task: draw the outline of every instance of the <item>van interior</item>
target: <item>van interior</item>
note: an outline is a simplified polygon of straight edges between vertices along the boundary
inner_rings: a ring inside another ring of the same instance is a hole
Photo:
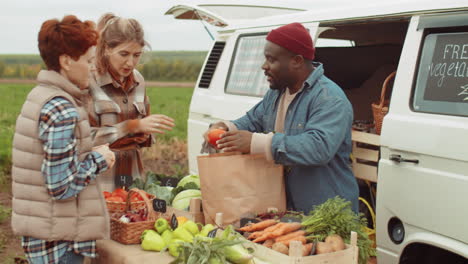
[[[379,101],[384,81],[392,72],[396,71],[410,18],[400,18],[386,21],[378,20],[354,21],[335,23],[321,23],[321,27],[327,28],[319,36],[318,44],[320,40],[347,40],[344,45],[317,45],[316,50],[316,61],[323,63],[326,76],[336,82],[345,92],[353,106],[355,121],[355,126],[361,126],[367,124],[372,124],[373,119],[371,103]],[[391,82],[389,85],[386,98],[388,99],[391,93]]]
[[[375,218],[377,167],[380,154],[380,140],[374,124],[374,116],[371,105],[380,101],[381,94],[384,82],[388,78],[385,94],[386,106],[388,106],[393,84],[391,74],[397,70],[398,65],[410,18],[392,18],[386,21],[381,18],[373,20],[329,22],[321,23],[321,32],[316,43],[316,61],[323,63],[326,76],[338,84],[344,91],[353,106],[354,111],[352,164],[353,172],[358,180],[360,192],[360,211],[366,216],[369,228],[375,230]]]

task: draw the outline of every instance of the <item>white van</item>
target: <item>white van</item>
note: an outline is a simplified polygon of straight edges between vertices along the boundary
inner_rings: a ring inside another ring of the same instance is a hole
[[[203,131],[214,121],[237,119],[258,102],[269,88],[261,68],[266,34],[273,28],[293,22],[300,22],[309,30],[316,44],[316,60],[324,63],[325,75],[342,87],[353,105],[355,115],[353,159],[353,169],[356,177],[371,182],[378,182],[377,195],[377,241],[378,263],[468,263],[468,1],[430,1],[411,4],[378,5],[371,7],[336,8],[301,12],[297,10],[285,15],[270,16],[232,25],[225,19],[204,8],[178,6],[169,13],[182,18],[185,12],[197,12],[210,23],[222,25],[195,87],[191,103],[188,124],[189,164],[192,174],[197,172],[196,157],[201,149]],[[390,104],[388,113],[383,120],[382,133],[378,136],[368,123],[373,123],[372,102],[379,101],[384,80],[391,79],[392,72],[396,72],[393,84],[386,87]]]

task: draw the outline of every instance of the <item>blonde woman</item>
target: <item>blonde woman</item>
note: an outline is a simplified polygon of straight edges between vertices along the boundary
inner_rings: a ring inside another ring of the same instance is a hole
[[[116,153],[116,162],[114,168],[106,173],[100,180],[104,190],[111,191],[115,188],[115,178],[124,175],[129,175],[140,179],[143,175],[143,169],[140,152],[140,147],[149,147],[152,142],[152,133],[164,133],[174,127],[174,120],[168,116],[157,114],[150,114],[150,108],[143,77],[135,68],[138,64],[146,44],[142,27],[137,20],[119,17],[109,13],[102,16],[98,22],[98,29],[100,36],[96,51],[96,69],[90,79],[90,92],[93,102],[89,104],[90,123],[93,127],[94,145],[109,143],[111,149]]]

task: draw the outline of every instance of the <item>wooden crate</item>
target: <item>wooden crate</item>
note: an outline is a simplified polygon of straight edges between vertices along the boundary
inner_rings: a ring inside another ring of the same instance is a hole
[[[169,206],[168,205],[166,213],[163,214],[164,217],[171,217],[174,213],[178,218],[178,216],[182,216],[197,223],[205,224],[204,217],[204,215],[201,206],[201,199],[199,198],[195,198],[190,200],[190,209],[189,211],[179,210]]]
[[[346,249],[336,252],[310,256],[302,256],[302,252],[303,246],[301,242],[297,241],[290,242],[289,255],[286,255],[246,239],[244,243],[242,243],[245,247],[254,249],[253,255],[272,264],[358,264],[358,256],[359,250],[357,244],[357,232],[351,232],[351,244],[346,244]],[[223,213],[216,213],[215,223],[220,227],[222,227],[223,219]],[[217,236],[221,234],[220,230],[218,230]]]
[[[347,249],[331,253],[309,256],[302,256],[302,245],[300,242],[296,241],[291,242],[289,252],[289,256],[276,251],[259,244],[247,240],[243,245],[255,249],[253,255],[265,261],[275,264],[347,264],[358,264],[358,255],[359,251],[357,245],[357,233],[353,232],[351,234],[351,244],[346,246]]]
[[[380,137],[379,135],[352,130],[352,140],[353,146],[352,153],[353,159],[352,166],[353,172],[356,178],[373,182],[377,182],[377,164],[379,157]]]

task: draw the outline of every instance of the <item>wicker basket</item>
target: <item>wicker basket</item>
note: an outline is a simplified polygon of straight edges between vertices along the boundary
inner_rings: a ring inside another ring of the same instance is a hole
[[[381,92],[380,101],[372,103],[372,109],[375,127],[376,132],[379,136],[381,133],[382,123],[384,117],[388,112],[389,103],[390,101],[385,99],[386,91],[391,80],[391,79],[395,77],[396,71],[394,71],[386,78],[383,84]]]
[[[106,201],[107,208],[109,212],[109,213],[124,212],[126,209],[126,202],[125,202]],[[145,208],[145,202],[143,201],[139,201],[135,202],[131,202],[130,206],[130,210],[133,211],[137,211],[141,209]],[[151,200],[155,198],[155,196],[144,192],[150,201]]]
[[[138,222],[126,223],[120,221],[116,218],[111,218],[111,239],[112,239],[123,244],[139,244],[141,235],[144,230],[149,229],[153,229],[155,221],[159,214],[154,211],[151,200],[146,197],[147,196],[142,196],[144,200],[144,205],[147,212],[147,221]],[[130,195],[133,191],[142,194],[144,192],[140,190],[135,188],[129,191],[129,195],[127,198],[126,207],[126,211],[130,210],[131,203],[130,202]]]

